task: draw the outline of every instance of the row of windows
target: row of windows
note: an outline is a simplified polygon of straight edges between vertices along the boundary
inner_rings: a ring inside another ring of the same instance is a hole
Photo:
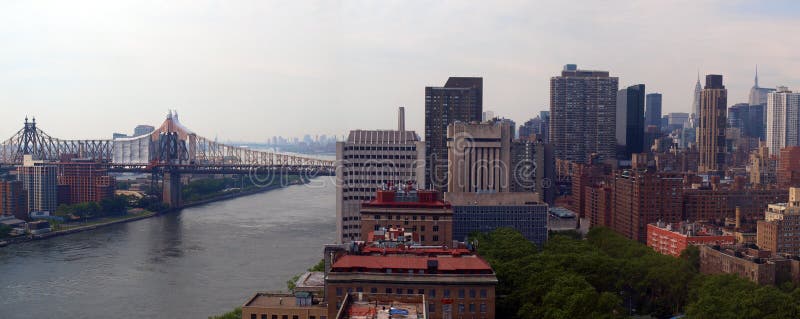
[[[413,146],[394,146],[390,147],[386,146],[348,146],[344,147],[345,152],[346,151],[360,150],[367,151],[415,151],[417,147]]]
[[[419,220],[425,221],[428,217],[424,215],[419,216],[417,215],[412,215],[411,220],[417,221],[419,217]],[[382,215],[374,215],[374,219],[379,221],[382,217]],[[394,219],[397,220],[401,220],[401,215],[397,214],[399,215],[394,215]],[[432,216],[432,220],[437,221],[440,219],[440,216]],[[387,221],[392,219],[392,215],[387,215],[386,217]],[[408,217],[404,215],[402,219],[406,221],[410,220],[409,219]]]
[[[481,290],[460,288],[461,289],[457,289],[457,299],[465,299],[468,292],[469,298],[475,299],[479,295],[481,299],[486,299],[488,296],[488,291],[485,289],[479,289]],[[382,292],[386,294],[391,294],[395,293],[399,295],[406,294],[415,294],[425,295],[425,289],[419,289],[415,290],[410,288],[406,289],[399,288],[395,289],[388,287]],[[437,295],[437,289],[428,289],[428,293],[427,295],[429,299],[435,299]],[[347,293],[358,292],[364,292],[363,287],[357,287],[354,289],[350,286],[346,291]],[[336,296],[343,296],[345,292],[345,289],[341,287],[336,287]],[[451,298],[451,289],[443,289],[443,298]],[[370,289],[370,293],[378,293],[378,288],[372,287]]]
[[[355,155],[347,158],[371,159],[378,159],[382,160],[395,159],[410,160],[417,159],[417,156],[405,155],[360,155],[356,158]],[[345,167],[355,167],[374,166],[375,162],[368,162],[364,163],[354,162],[348,162],[343,163]],[[399,163],[394,165],[400,165]]]

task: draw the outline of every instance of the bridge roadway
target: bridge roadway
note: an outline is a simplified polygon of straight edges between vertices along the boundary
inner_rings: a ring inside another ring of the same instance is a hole
[[[165,172],[183,174],[235,174],[239,175],[252,174],[262,175],[266,174],[295,175],[302,175],[310,177],[319,176],[335,176],[335,167],[322,167],[314,165],[258,165],[236,164],[214,164],[210,165],[194,164],[175,165],[167,164],[146,165],[128,164],[120,164],[108,163],[107,166],[109,172],[123,172],[142,173]]]

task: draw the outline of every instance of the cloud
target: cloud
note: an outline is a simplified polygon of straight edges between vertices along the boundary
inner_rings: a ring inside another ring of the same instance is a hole
[[[55,136],[91,138],[106,137],[114,131],[129,131],[137,124],[158,124],[168,108],[177,108],[187,126],[204,135],[237,140],[262,140],[272,135],[345,134],[349,129],[393,128],[395,106],[407,106],[408,126],[422,135],[424,116],[423,87],[443,84],[449,75],[483,75],[485,83],[485,108],[521,123],[549,107],[549,77],[557,74],[564,63],[577,63],[580,67],[609,70],[624,85],[646,83],[649,92],[663,92],[665,112],[688,111],[696,71],[724,74],[731,104],[745,100],[752,81],[754,64],[759,63],[761,84],[798,86],[796,73],[800,65],[789,31],[800,29],[797,4],[705,1],[631,2],[415,1],[327,1],[311,2],[277,1],[224,2],[212,1],[159,2],[143,1],[56,1],[48,2],[0,2],[0,119],[0,136],[14,134],[25,114],[36,114],[42,126]]]

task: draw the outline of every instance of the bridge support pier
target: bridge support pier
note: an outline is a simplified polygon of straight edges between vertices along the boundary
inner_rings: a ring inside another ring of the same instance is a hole
[[[170,207],[173,208],[178,208],[182,207],[182,185],[181,180],[180,173],[176,172],[165,172],[163,176],[163,180],[162,201]]]

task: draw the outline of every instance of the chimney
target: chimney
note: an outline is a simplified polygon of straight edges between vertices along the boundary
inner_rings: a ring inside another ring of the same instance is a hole
[[[404,107],[399,107],[398,110],[398,129],[400,132],[404,132],[405,130],[405,116]]]
[[[736,230],[740,229],[741,223],[741,211],[740,206],[736,206],[735,211],[735,228]]]

